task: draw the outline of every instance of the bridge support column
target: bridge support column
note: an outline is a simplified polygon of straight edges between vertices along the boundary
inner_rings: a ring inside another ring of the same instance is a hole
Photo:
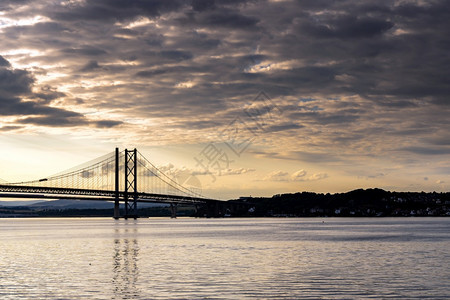
[[[177,203],[170,203],[171,214],[171,218],[176,218],[177,210]]]
[[[117,200],[115,200],[114,205],[114,219],[119,219],[120,217],[120,210],[119,201]]]
[[[119,169],[120,171],[119,164],[119,150],[117,147],[115,150],[115,193],[114,212],[114,219],[119,219],[120,217],[120,213],[119,194]]]

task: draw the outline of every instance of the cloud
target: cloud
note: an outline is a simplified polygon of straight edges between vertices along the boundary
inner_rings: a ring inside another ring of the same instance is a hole
[[[9,131],[13,131],[23,128],[20,126],[2,126],[1,128],[0,126],[0,131],[5,132]]]
[[[67,95],[63,93],[58,91],[50,86],[44,86],[40,88],[40,91],[36,92],[33,93],[33,96],[38,100],[47,104],[55,100],[66,96]]]
[[[303,127],[302,125],[290,123],[285,123],[281,124],[275,124],[268,126],[263,130],[267,131],[272,132],[277,132],[289,130],[294,129],[298,129]]]
[[[291,179],[295,181],[296,180],[300,179],[303,180],[303,179],[307,173],[305,170],[301,169],[301,170],[295,172],[291,175]]]
[[[446,155],[450,154],[450,148],[448,147],[441,147],[431,146],[427,147],[417,146],[411,146],[407,147],[401,148],[399,150],[410,152],[417,154],[426,155]]]
[[[135,74],[136,76],[140,77],[149,78],[167,73],[167,71],[165,70],[149,70],[147,71],[140,71]]]
[[[360,178],[369,179],[381,178],[386,176],[386,174],[381,172],[377,172],[379,173],[370,173],[367,175],[359,175],[356,177]]]
[[[263,179],[265,181],[288,181],[289,179],[288,177],[289,173],[284,171],[273,171],[266,175]]]
[[[228,168],[224,170],[220,170],[220,172],[218,172],[218,175],[221,176],[235,175],[239,175],[247,173],[256,171],[256,169],[250,168],[242,168],[234,169]]]
[[[305,176],[307,175],[307,172],[303,169],[296,172],[291,175],[291,180],[294,181],[316,181],[328,178],[328,175],[325,173],[315,173],[309,176]]]
[[[73,21],[81,20],[99,22],[108,22],[129,20],[139,16],[157,17],[164,13],[168,13],[179,9],[183,5],[183,1],[172,1],[156,0],[148,1],[134,0],[126,1],[88,0],[86,1],[74,2],[64,5],[54,6],[49,15],[56,20]]]
[[[329,177],[328,174],[324,173],[316,173],[307,178],[307,181],[314,181],[324,179]]]
[[[71,113],[67,114],[66,111],[62,111],[62,113],[67,115],[59,115],[60,111],[55,109],[53,115],[37,117],[30,117],[24,118],[18,121],[19,123],[24,124],[31,124],[41,126],[50,126],[67,127],[83,125],[87,122],[81,114]]]
[[[122,121],[106,120],[90,121],[81,113],[58,107],[50,106],[52,102],[67,95],[47,85],[41,86],[39,91],[33,92],[36,81],[32,75],[27,70],[6,68],[4,67],[10,67],[10,63],[1,56],[0,65],[0,115],[7,116],[14,116],[19,117],[15,123],[41,126],[56,127],[67,127],[91,125],[101,128],[110,128],[122,124]],[[11,125],[1,127],[14,129],[18,126]]]
[[[123,122],[122,121],[110,120],[102,120],[98,121],[93,121],[96,127],[101,128],[110,128],[118,126],[123,124]]]
[[[381,18],[379,19],[371,17],[357,17],[353,15],[347,15],[323,14],[321,16],[305,20],[301,27],[302,31],[317,38],[340,38],[344,39],[369,38],[379,35],[381,35],[393,27],[394,23]]]
[[[86,56],[95,56],[107,54],[105,50],[98,48],[90,46],[83,46],[79,48],[69,48],[61,49],[60,51],[65,54],[77,55]]]
[[[0,68],[0,91],[3,98],[9,97],[13,97],[29,93],[31,92],[31,87],[34,82],[34,80],[27,71],[23,70],[15,70],[17,69],[12,70],[4,68]]]
[[[172,163],[158,167],[158,169],[167,175],[176,177],[181,175],[179,174],[189,174],[193,176],[209,175],[220,176],[225,176],[240,175],[256,171],[256,169],[252,168],[238,168],[214,169],[209,170],[199,169],[191,169],[186,167],[178,168],[174,166]]]
[[[10,63],[0,55],[0,67],[10,67]]]
[[[323,164],[340,162],[343,160],[333,153],[323,152],[318,153],[314,152],[302,151],[297,151],[295,150],[291,151],[269,152],[265,151],[249,150],[249,152],[259,156],[274,159],[297,160],[301,161],[305,161],[315,163],[323,163]]]
[[[315,173],[309,176],[305,176],[307,175],[307,171],[301,169],[289,175],[289,172],[281,171],[275,171],[271,172],[264,177],[262,181],[268,181],[291,182],[295,182],[312,181],[316,181],[328,178],[328,175],[325,173]]]
[[[254,27],[259,21],[256,17],[251,17],[243,15],[233,10],[223,8],[219,11],[211,10],[202,11],[204,12],[197,14],[190,14],[183,18],[178,19],[182,25],[201,26],[210,27],[231,28],[237,30]]]
[[[0,4],[0,11],[7,11],[14,8],[16,6],[20,6],[27,3],[28,2],[30,2],[30,0],[2,0],[2,1]]]
[[[100,69],[102,69],[100,65],[99,65],[97,61],[92,60],[85,64],[79,71],[84,73],[94,71]]]

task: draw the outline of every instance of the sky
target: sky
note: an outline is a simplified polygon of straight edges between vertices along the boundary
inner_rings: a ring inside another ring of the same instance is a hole
[[[381,188],[393,191],[449,191],[450,181],[450,6],[446,1],[358,1],[206,0],[175,1],[157,0],[1,0],[0,6],[0,181],[14,182],[39,178],[59,172],[113,151],[115,147],[139,150],[149,160],[175,178],[187,172],[195,177],[205,196],[225,199],[243,196],[269,196],[280,193],[308,191],[326,193],[343,192],[359,188]]]

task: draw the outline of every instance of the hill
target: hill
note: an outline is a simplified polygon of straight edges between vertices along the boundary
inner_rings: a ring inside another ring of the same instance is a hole
[[[15,206],[13,207],[20,206],[29,206],[33,204],[41,202],[46,202],[43,200],[27,200],[23,201],[0,201],[0,207],[8,207]]]
[[[269,198],[243,198],[235,201],[245,201],[254,204],[252,215],[257,216],[294,216],[301,217],[324,216],[360,216],[364,217],[387,216],[450,216],[450,193],[400,192],[392,192],[379,189],[358,189],[346,193],[326,194],[306,192],[289,194],[279,194]]]

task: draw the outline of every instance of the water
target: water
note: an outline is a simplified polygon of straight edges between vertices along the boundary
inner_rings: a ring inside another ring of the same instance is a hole
[[[0,299],[7,299],[205,299],[332,299],[391,298],[441,299],[450,298],[450,218],[346,219],[151,219],[126,220],[74,218],[70,219],[0,219]]]

